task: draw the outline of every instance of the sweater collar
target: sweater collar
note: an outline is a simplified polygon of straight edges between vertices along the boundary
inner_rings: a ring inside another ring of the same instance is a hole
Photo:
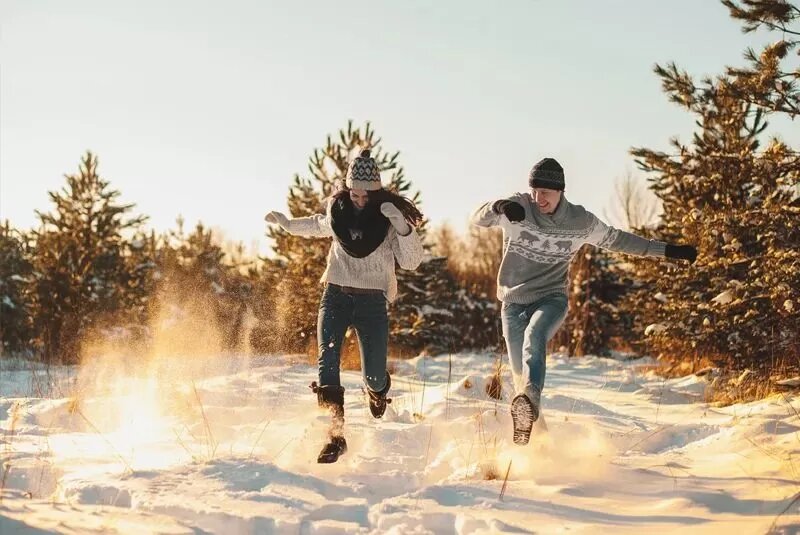
[[[569,203],[565,196],[563,192],[562,193],[561,198],[557,207],[555,211],[551,216],[555,223],[560,224],[566,219],[568,208]]]
[[[563,193],[556,209],[552,214],[545,214],[541,212],[536,204],[533,200],[532,196],[528,195],[528,199],[532,211],[545,222],[552,225],[559,225],[564,222],[567,216],[569,202],[566,198]]]

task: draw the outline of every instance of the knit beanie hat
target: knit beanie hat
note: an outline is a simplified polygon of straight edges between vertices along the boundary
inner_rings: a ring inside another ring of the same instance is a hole
[[[350,164],[347,173],[345,182],[347,187],[351,189],[360,189],[372,191],[381,189],[381,181],[378,167],[374,159],[370,157],[370,149],[364,149]]]
[[[560,164],[553,158],[544,158],[534,165],[529,176],[529,186],[532,188],[536,187],[555,190],[563,191],[565,188],[564,171]]]

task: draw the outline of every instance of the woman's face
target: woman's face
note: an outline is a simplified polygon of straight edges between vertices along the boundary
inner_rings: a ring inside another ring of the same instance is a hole
[[[365,207],[369,199],[368,192],[362,189],[351,189],[349,192],[350,198],[352,202],[357,208],[362,209]]]

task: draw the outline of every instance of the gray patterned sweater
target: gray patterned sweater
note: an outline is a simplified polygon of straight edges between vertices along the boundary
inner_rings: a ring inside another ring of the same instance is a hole
[[[502,302],[530,304],[547,295],[567,292],[567,278],[570,262],[581,246],[588,243],[613,251],[641,256],[664,257],[665,242],[646,239],[607,225],[594,215],[581,206],[572,204],[563,196],[555,212],[551,214],[542,214],[529,193],[517,193],[507,199],[523,205],[526,216],[522,222],[511,222],[503,215],[492,212],[492,201],[482,205],[471,215],[471,224],[483,227],[500,226],[503,230],[503,254],[499,270],[497,296]]]

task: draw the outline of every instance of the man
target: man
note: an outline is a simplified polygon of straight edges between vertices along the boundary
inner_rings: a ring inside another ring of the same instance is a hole
[[[516,194],[508,198],[486,203],[477,209],[471,217],[472,224],[484,227],[500,226],[504,233],[503,257],[499,268],[497,297],[502,303],[502,325],[514,382],[515,394],[511,406],[515,443],[523,445],[528,443],[534,421],[538,420],[542,388],[544,384],[547,343],[565,319],[567,312],[567,278],[570,262],[582,245],[588,243],[613,251],[642,256],[686,260],[693,263],[697,255],[696,249],[688,245],[673,245],[621,231],[607,225],[581,206],[570,203],[564,196],[565,185],[563,168],[554,158],[545,158],[535,165],[529,175],[530,192]]]

